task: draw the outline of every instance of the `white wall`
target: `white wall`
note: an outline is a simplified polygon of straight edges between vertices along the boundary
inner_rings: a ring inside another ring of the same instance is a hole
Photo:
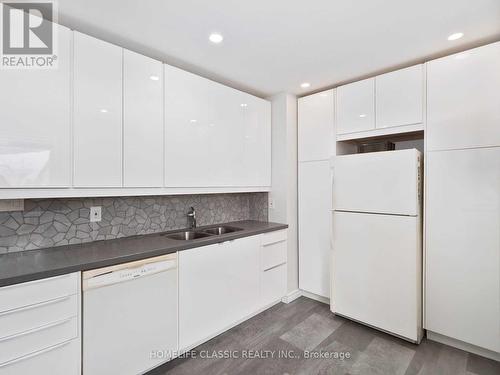
[[[288,293],[298,289],[298,245],[297,222],[297,98],[293,95],[282,93],[269,98],[272,102],[272,188],[268,198],[274,201],[274,208],[269,209],[269,221],[286,223],[289,225],[288,234]]]

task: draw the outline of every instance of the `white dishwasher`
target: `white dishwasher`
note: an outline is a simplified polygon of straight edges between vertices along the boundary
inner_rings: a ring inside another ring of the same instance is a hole
[[[177,254],[170,254],[164,256],[83,272],[82,277],[83,303],[83,375],[135,375],[144,373],[166,361],[178,349],[177,310]]]

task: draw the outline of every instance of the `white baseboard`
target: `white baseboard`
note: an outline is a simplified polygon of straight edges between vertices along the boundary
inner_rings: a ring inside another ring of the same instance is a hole
[[[306,297],[320,302],[326,304],[330,305],[330,299],[326,297],[322,296],[309,292],[302,290],[301,289],[301,294]]]
[[[486,349],[458,340],[453,338],[430,331],[427,331],[427,338],[432,341],[434,341],[460,349],[481,356],[498,361],[500,361],[500,353],[499,353]]]
[[[291,292],[290,292],[282,298],[282,302],[287,304],[302,296],[301,290],[297,289]]]
[[[282,302],[287,304],[302,296],[321,302],[321,303],[330,304],[330,299],[319,295],[302,290],[298,289],[288,293],[287,295],[282,298]]]

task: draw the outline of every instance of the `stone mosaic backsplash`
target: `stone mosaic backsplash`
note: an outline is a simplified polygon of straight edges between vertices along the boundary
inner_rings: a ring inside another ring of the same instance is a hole
[[[268,221],[268,193],[235,193],[233,194],[218,194],[136,197],[45,199],[26,200],[24,212],[0,212],[0,253],[13,252],[116,238],[167,231],[187,227],[187,218],[186,214],[191,206],[195,207],[199,226],[242,220],[251,220]],[[93,223],[89,222],[90,208],[93,206],[101,206],[103,220]]]

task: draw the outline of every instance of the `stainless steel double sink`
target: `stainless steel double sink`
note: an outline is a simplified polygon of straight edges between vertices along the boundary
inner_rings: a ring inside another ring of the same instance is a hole
[[[177,232],[165,235],[167,238],[175,240],[186,241],[215,236],[221,235],[229,233],[236,232],[242,230],[242,228],[239,228],[227,226],[217,226],[215,227],[203,228]]]

